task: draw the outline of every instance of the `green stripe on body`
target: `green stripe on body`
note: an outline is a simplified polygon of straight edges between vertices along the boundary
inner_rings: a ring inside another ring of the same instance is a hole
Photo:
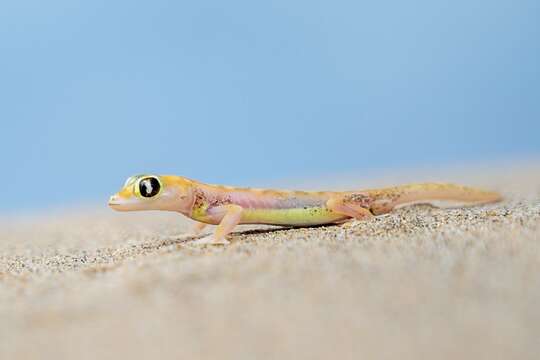
[[[275,209],[245,209],[242,215],[242,223],[262,224],[281,225],[299,226],[310,225],[316,225],[332,223],[344,219],[343,215],[337,214],[330,210],[324,207],[309,207],[305,208]]]

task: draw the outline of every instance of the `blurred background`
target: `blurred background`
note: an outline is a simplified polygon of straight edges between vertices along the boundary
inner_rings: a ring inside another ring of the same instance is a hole
[[[149,172],[178,174],[214,183],[262,186],[282,179],[315,177],[341,173],[377,171],[381,169],[446,166],[534,158],[540,155],[540,2],[534,0],[412,1],[265,1],[129,1],[19,0],[0,4],[0,120],[3,128],[0,150],[2,184],[0,212],[22,211],[86,203],[105,203],[107,196],[118,189],[129,175]]]

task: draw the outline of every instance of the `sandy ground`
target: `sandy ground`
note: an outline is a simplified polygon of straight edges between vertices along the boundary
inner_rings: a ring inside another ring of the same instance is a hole
[[[367,222],[352,222],[342,226],[281,230],[246,230],[241,227],[228,247],[203,247],[190,244],[186,232],[191,223],[176,214],[153,213],[123,214],[106,211],[83,211],[3,218],[0,233],[0,359],[88,359],[172,357],[186,359],[280,359],[284,358],[307,359],[415,359],[420,358],[453,359],[531,359],[540,357],[540,167],[470,172],[451,179],[501,190],[508,198],[503,204],[471,209],[442,210],[419,205]],[[411,178],[396,175],[380,182],[401,183]]]

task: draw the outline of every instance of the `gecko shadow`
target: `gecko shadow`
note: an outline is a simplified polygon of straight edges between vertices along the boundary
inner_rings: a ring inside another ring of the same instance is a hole
[[[236,231],[230,234],[232,235],[251,235],[266,234],[282,232],[298,229],[303,229],[333,227],[341,225],[342,224],[321,224],[319,225],[297,226],[284,226],[268,228],[256,229],[251,229],[240,231]]]

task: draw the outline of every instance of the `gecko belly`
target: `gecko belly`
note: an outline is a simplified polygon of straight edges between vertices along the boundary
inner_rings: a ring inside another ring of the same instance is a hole
[[[240,223],[245,224],[264,224],[273,225],[296,226],[304,226],[328,224],[332,223],[341,222],[348,219],[348,217],[334,212],[326,207],[304,207],[300,208],[270,209],[244,209]]]

